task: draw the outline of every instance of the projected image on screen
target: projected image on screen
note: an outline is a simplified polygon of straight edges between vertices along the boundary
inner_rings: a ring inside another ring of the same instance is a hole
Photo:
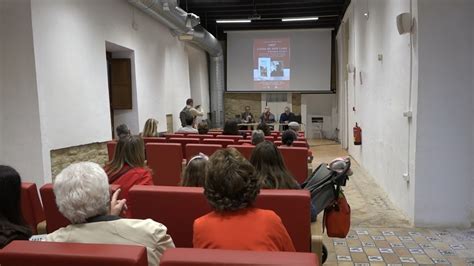
[[[253,73],[254,89],[288,89],[290,86],[290,38],[272,38],[270,39],[254,39],[253,52],[254,64]]]

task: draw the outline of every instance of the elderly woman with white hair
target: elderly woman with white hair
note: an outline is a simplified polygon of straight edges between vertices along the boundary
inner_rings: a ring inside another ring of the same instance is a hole
[[[161,257],[165,249],[174,247],[173,241],[167,233],[167,229],[164,225],[149,219],[144,220],[136,219],[123,219],[118,216],[125,206],[125,200],[117,200],[120,190],[116,191],[110,201],[109,186],[107,175],[98,164],[90,162],[82,162],[70,165],[66,168],[56,177],[53,188],[59,210],[72,224],[47,235],[46,241],[61,242],[94,243],[119,244],[141,245],[146,247],[148,256],[148,262],[150,266],[158,265]]]

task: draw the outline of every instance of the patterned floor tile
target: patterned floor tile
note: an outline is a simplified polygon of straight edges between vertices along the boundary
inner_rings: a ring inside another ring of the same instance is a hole
[[[362,242],[362,246],[365,247],[375,247],[375,243],[371,242]]]
[[[404,248],[405,246],[401,243],[390,243],[390,246],[393,248]]]
[[[431,244],[420,244],[420,247],[424,249],[435,249],[435,247]]]
[[[442,240],[438,237],[429,236],[425,238],[427,239],[427,240],[431,242],[440,241]]]
[[[364,252],[363,248],[359,247],[350,247],[349,250],[351,253],[362,253]]]
[[[455,254],[456,253],[452,250],[438,250],[441,255],[446,256],[454,256]]]
[[[422,249],[416,248],[409,248],[410,253],[415,254],[424,254],[424,251]]]
[[[436,264],[450,264],[448,260],[444,258],[432,258],[433,262]]]
[[[384,260],[385,263],[391,264],[400,263],[400,257],[395,254],[382,254],[382,256]]]
[[[370,264],[368,263],[354,263],[354,266],[370,266]]]
[[[464,245],[460,244],[451,244],[453,245],[448,245],[454,250],[465,250],[466,248]]]
[[[386,239],[382,236],[375,235],[377,236],[372,236],[372,239],[376,241],[382,241]]]
[[[372,248],[373,247],[369,248],[364,248],[364,250],[368,257],[369,256],[380,256],[380,253],[378,249],[376,248]]]
[[[416,236],[421,236],[423,235],[419,232],[408,232],[409,235],[413,237]]]
[[[403,263],[416,263],[416,260],[412,257],[400,257],[400,261]]]
[[[382,231],[382,235],[387,236],[395,236],[395,233],[392,231]]]
[[[334,246],[347,246],[347,245],[346,241],[339,240],[335,240],[334,242]]]
[[[352,261],[352,260],[351,256],[349,256],[337,255],[337,260],[340,261]]]
[[[367,255],[364,253],[353,253],[351,254],[352,260],[355,263],[367,263],[368,261]]]
[[[386,253],[392,253],[393,255],[394,251],[390,248],[379,248],[379,251],[381,254]]]
[[[433,264],[433,262],[429,256],[425,255],[415,255],[413,256],[417,263],[420,264]]]
[[[356,230],[356,234],[359,235],[368,235],[368,231],[366,230]]]
[[[409,236],[399,236],[399,239],[402,241],[413,241],[413,238]]]
[[[371,262],[383,262],[383,257],[381,256],[368,256],[368,260]]]

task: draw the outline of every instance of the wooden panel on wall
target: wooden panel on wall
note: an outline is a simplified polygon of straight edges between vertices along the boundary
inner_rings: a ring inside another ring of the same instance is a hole
[[[111,59],[111,85],[111,105],[113,109],[132,109],[132,90],[131,67],[131,59]]]
[[[240,115],[244,110],[245,106],[250,106],[252,114],[256,117],[260,116],[261,104],[261,93],[224,93],[224,100],[225,120],[234,119],[236,115]]]

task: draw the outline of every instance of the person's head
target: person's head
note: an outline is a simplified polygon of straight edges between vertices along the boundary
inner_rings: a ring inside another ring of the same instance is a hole
[[[263,132],[265,136],[269,136],[271,135],[271,131],[269,126],[266,123],[262,122],[257,126],[257,130],[259,130],[263,131]]]
[[[199,135],[200,134],[207,134],[209,131],[209,127],[207,122],[205,121],[201,121],[198,125],[197,127]]]
[[[265,141],[265,136],[263,131],[261,130],[255,130],[253,131],[252,132],[252,137],[251,141],[253,145],[256,145],[264,141]]]
[[[268,141],[264,141],[256,146],[253,151],[249,162],[255,167],[261,188],[276,189],[291,189],[297,187],[297,182],[289,173],[286,167],[279,151],[275,145]]]
[[[264,113],[270,113],[270,107],[266,106],[264,109]]]
[[[155,119],[151,118],[146,121],[142,134],[143,137],[157,137],[158,135],[158,131],[157,133],[158,127],[158,121]]]
[[[231,120],[227,120],[224,125],[223,131],[223,135],[240,135],[238,127],[238,123],[236,120],[232,119]]]
[[[145,167],[145,160],[144,143],[142,137],[130,135],[119,140],[116,146],[114,156],[111,162],[106,166],[107,173],[110,177],[120,171],[125,164],[127,164],[131,167]]]
[[[117,138],[121,138],[127,136],[131,134],[130,131],[130,130],[126,124],[122,124],[116,127],[116,132]]]
[[[257,177],[253,166],[234,148],[227,148],[216,151],[210,158],[207,167],[207,173],[204,186],[204,193],[209,203],[214,210],[219,212],[234,211],[246,208],[252,205],[260,191]]]
[[[246,113],[250,112],[250,106],[245,106],[245,112],[248,112]]]
[[[21,179],[19,174],[16,170],[9,166],[0,165],[0,220],[6,220],[13,224],[25,226],[25,223],[22,215],[21,208]]]
[[[282,137],[282,144],[288,146],[292,146],[293,143],[296,139],[297,141],[297,136],[295,132],[292,130],[287,130],[283,132]]]
[[[189,98],[186,100],[186,105],[189,106],[191,106],[192,108],[193,104],[193,99]]]
[[[186,112],[185,117],[185,125],[188,126],[192,126],[194,122],[194,117],[190,112]]]
[[[290,108],[288,106],[284,108],[284,112],[287,114],[291,113],[290,112]]]
[[[298,122],[294,121],[290,122],[288,125],[289,129],[294,130],[292,131],[298,132],[300,128],[300,126]]]
[[[109,210],[109,200],[110,198],[109,185],[106,173],[98,164],[90,162],[82,162],[72,164],[61,171],[54,181],[53,188],[58,208],[61,213],[73,224],[85,223],[88,218],[100,215],[106,215]]]
[[[203,187],[206,173],[206,167],[209,159],[205,154],[200,154],[190,159],[182,174],[180,185],[190,187]]]

